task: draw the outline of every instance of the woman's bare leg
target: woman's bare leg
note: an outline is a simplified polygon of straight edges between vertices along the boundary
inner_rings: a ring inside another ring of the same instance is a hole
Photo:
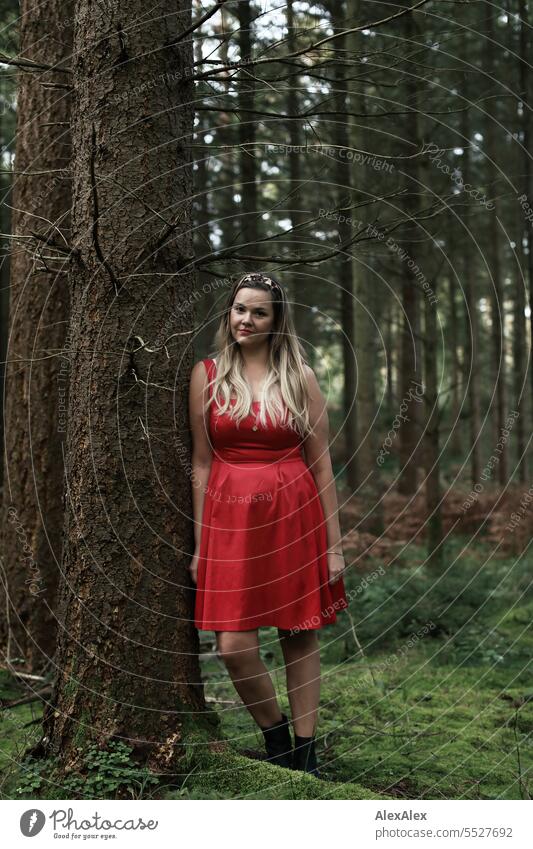
[[[320,693],[320,658],[318,638],[315,631],[301,631],[295,634],[278,628],[278,633],[284,657],[286,667],[288,696],[291,708],[294,731],[298,736],[307,737],[313,736],[316,728]]]
[[[270,676],[260,657],[258,633],[257,629],[248,631],[234,632],[216,632],[218,653],[224,662],[235,687],[242,700],[257,723],[262,728],[266,728],[281,720],[282,716],[278,703],[274,687]]]

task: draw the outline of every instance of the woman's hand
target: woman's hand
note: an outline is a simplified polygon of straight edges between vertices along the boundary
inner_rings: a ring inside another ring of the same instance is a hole
[[[189,566],[189,570],[192,581],[196,586],[197,582],[198,563],[199,555],[199,548],[196,548],[193,557]]]
[[[328,552],[328,563],[329,583],[334,584],[341,578],[346,568],[344,556],[341,552],[338,553]]]

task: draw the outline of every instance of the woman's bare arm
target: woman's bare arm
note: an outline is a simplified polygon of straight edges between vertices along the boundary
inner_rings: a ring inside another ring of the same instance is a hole
[[[314,477],[326,520],[328,549],[342,553],[341,533],[338,516],[338,506],[336,489],[329,448],[329,423],[326,404],[316,377],[312,369],[307,365],[305,369],[308,381],[310,423],[313,429],[313,433],[307,436],[303,443],[305,461]]]
[[[206,402],[208,397],[208,378],[204,363],[200,361],[194,365],[191,374],[189,393],[189,416],[192,439],[192,486],[194,533],[196,551],[198,551],[201,535],[201,525],[205,495],[212,461],[212,452],[206,420],[203,411],[203,406]]]

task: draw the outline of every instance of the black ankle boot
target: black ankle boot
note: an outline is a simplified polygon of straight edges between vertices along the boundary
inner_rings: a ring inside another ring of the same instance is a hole
[[[261,729],[265,740],[265,746],[267,754],[266,760],[273,764],[290,769],[292,766],[292,741],[288,719],[286,715],[282,713],[282,720],[267,728]]]
[[[303,771],[312,774],[317,778],[321,777],[317,767],[315,747],[315,737],[302,737],[295,734],[295,745],[293,757],[293,769]]]

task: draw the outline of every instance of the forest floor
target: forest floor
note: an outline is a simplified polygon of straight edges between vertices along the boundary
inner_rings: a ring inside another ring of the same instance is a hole
[[[445,504],[446,523],[455,530],[444,547],[443,567],[438,575],[426,565],[423,531],[414,545],[415,523],[423,526],[423,507],[404,510],[406,500],[392,493],[385,501],[387,536],[379,541],[351,532],[344,552],[350,567],[345,580],[351,607],[338,615],[337,622],[321,631],[322,689],[317,744],[323,780],[277,768],[243,755],[264,751],[261,735],[247,710],[242,705],[214,648],[214,634],[201,632],[201,665],[207,701],[220,718],[220,745],[198,740],[198,759],[191,753],[191,769],[179,786],[156,787],[134,784],[129,797],[189,798],[486,799],[530,799],[533,791],[533,690],[531,672],[533,654],[531,570],[525,555],[517,555],[518,535],[502,544],[501,526],[516,496],[509,494],[503,508],[495,496],[477,500],[466,514],[461,508],[466,495],[460,491]],[[0,798],[65,798],[24,755],[26,745],[39,737],[40,701],[6,708],[22,691],[5,672],[0,672],[1,723],[0,742]],[[262,656],[273,677],[282,709],[290,715],[280,645],[274,627],[260,630]],[[102,762],[87,799],[113,796],[115,772],[102,784]],[[340,514],[344,531],[357,522],[357,506],[352,503]],[[83,776],[85,793],[93,784]]]

